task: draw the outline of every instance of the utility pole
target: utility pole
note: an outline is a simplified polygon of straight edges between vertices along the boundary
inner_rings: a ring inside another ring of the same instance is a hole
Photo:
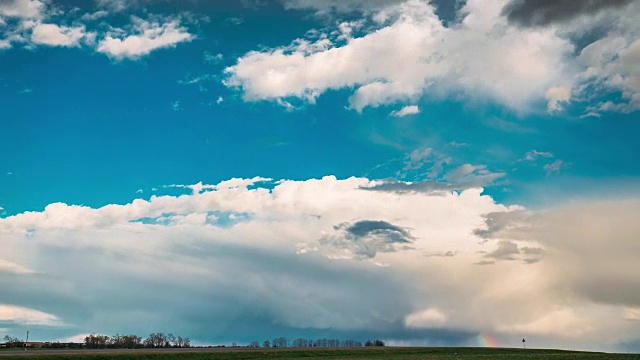
[[[524,338],[522,340],[523,345],[523,349],[526,349],[526,342]]]
[[[27,333],[25,344],[25,348],[24,351],[27,351],[28,344],[29,332],[28,330]]]

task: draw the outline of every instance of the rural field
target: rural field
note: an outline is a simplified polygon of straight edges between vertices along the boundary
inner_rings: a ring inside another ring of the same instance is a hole
[[[552,359],[556,360],[573,359],[613,360],[622,359],[640,359],[640,354],[620,354],[539,349],[475,348],[457,348],[453,347],[439,348],[434,347],[424,348],[401,348],[388,347],[371,349],[268,349],[219,349],[203,348],[181,349],[99,350],[34,350],[29,352],[9,351],[0,351],[0,357],[4,360],[23,360],[31,358],[43,360],[60,360],[64,359],[81,360],[130,360],[182,359],[189,360],[212,359],[250,360],[255,359],[333,359],[337,360],[346,359],[362,360],[371,359],[428,359],[438,360],[453,359]]]

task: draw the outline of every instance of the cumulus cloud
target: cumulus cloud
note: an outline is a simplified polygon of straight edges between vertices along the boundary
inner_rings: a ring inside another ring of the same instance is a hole
[[[27,19],[34,19],[41,18],[45,9],[45,3],[40,0],[4,0],[0,2],[0,15],[3,16],[20,18]]]
[[[32,28],[31,40],[33,43],[51,46],[55,46],[70,47],[79,46],[79,44],[86,34],[84,26],[72,27],[61,26],[54,24],[37,24]]]
[[[216,319],[217,323],[252,324],[260,318],[294,329],[327,329],[364,332],[381,327],[399,329],[408,313],[414,311],[411,296],[405,294],[415,287],[429,286],[432,281],[416,281],[410,271],[402,282],[389,269],[429,265],[421,263],[424,251],[443,252],[457,249],[467,243],[480,248],[468,235],[481,222],[483,213],[507,209],[475,190],[433,197],[418,193],[403,195],[392,193],[362,191],[372,181],[360,178],[337,180],[333,176],[317,180],[277,182],[268,188],[258,186],[261,179],[236,179],[211,186],[205,185],[193,186],[194,194],[178,196],[153,196],[149,201],[137,200],[125,205],[110,205],[96,209],[77,205],[51,204],[40,212],[27,212],[0,220],[0,246],[12,250],[12,257],[33,268],[38,274],[23,274],[19,277],[0,274],[3,287],[15,289],[8,298],[12,303],[30,304],[71,323],[86,324],[72,330],[74,334],[95,331],[120,331],[114,325],[150,332],[149,326],[171,326],[175,331],[208,327],[208,319]],[[477,257],[474,249],[461,249],[456,257],[470,262]],[[356,261],[336,261],[336,252],[346,247]],[[219,220],[233,214],[246,214],[226,225]],[[341,242],[325,243],[325,235],[343,236]],[[60,279],[56,288],[40,286],[53,278]],[[163,310],[168,307],[184,309],[172,315]],[[202,323],[183,320],[194,316]],[[452,211],[460,214],[454,219],[447,215]],[[433,264],[432,270],[440,274],[439,267]],[[306,253],[295,251],[302,248],[309,249]],[[273,336],[271,328],[265,336]]]
[[[545,94],[545,97],[548,102],[547,110],[550,112],[558,111],[562,109],[561,103],[569,103],[571,96],[571,89],[567,86],[550,87]]]
[[[339,23],[335,29],[311,38],[300,38],[285,46],[248,52],[225,70],[228,76],[226,84],[241,90],[246,101],[265,100],[288,103],[284,98],[292,97],[312,102],[326,90],[346,88],[354,89],[348,100],[350,108],[361,112],[364,108],[401,103],[413,103],[425,97],[436,100],[451,96],[462,97],[472,101],[492,101],[520,112],[532,111],[539,102],[546,101],[548,112],[558,112],[573,100],[585,104],[584,113],[595,115],[605,112],[631,112],[640,109],[639,73],[636,66],[638,54],[640,29],[637,19],[640,14],[640,3],[627,0],[605,1],[556,1],[518,0],[467,1],[457,12],[458,21],[445,26],[435,13],[434,6],[425,1],[413,0],[388,2],[324,1],[286,0],[285,8],[312,9],[320,13],[357,11],[364,17],[356,22],[359,35],[354,37],[350,23]]]
[[[412,115],[420,113],[420,110],[418,106],[414,105],[408,105],[398,110],[392,111],[389,116],[396,117],[402,117],[410,115]]]
[[[476,188],[432,195],[421,192],[365,191],[379,183],[365,178],[338,179],[329,177],[300,181],[283,180],[264,183],[264,179],[234,179],[213,185],[193,184],[191,194],[176,196],[153,196],[148,200],[138,199],[123,205],[109,205],[99,208],[55,203],[41,211],[27,212],[0,219],[0,247],[8,249],[11,262],[0,274],[0,284],[11,291],[3,294],[3,303],[43,312],[40,322],[71,324],[55,337],[95,332],[117,333],[124,330],[140,333],[167,329],[197,337],[198,332],[207,334],[203,341],[230,341],[252,337],[270,337],[276,331],[285,334],[319,334],[328,331],[390,337],[430,329],[471,334],[488,331],[508,338],[527,330],[537,334],[541,345],[583,344],[603,337],[619,343],[640,337],[627,310],[639,307],[637,289],[637,229],[638,204],[599,204],[535,213],[499,204]],[[556,323],[568,327],[580,325],[583,334],[559,333]],[[493,266],[477,266],[478,261],[494,261]],[[209,331],[214,319],[220,330]],[[19,322],[10,320],[10,331]],[[20,266],[33,272],[16,271]],[[10,315],[13,320],[27,317]],[[520,261],[501,261],[513,257]]]
[[[531,102],[544,97],[549,88],[557,86],[572,70],[562,65],[574,47],[567,41],[544,29],[519,29],[509,26],[500,15],[502,1],[481,2],[469,1],[460,12],[464,14],[463,21],[448,28],[443,26],[430,3],[412,0],[379,10],[372,18],[382,25],[377,30],[360,37],[351,39],[344,45],[340,46],[325,37],[315,42],[299,39],[290,46],[264,51],[252,51],[239,58],[237,64],[226,69],[228,86],[241,88],[246,101],[271,100],[287,97],[297,97],[312,101],[320,94],[329,89],[355,87],[355,91],[349,99],[350,107],[358,111],[367,107],[415,100],[428,93],[434,96],[460,92],[474,98],[490,99],[519,110],[527,109]]]
[[[621,100],[603,100],[587,109],[595,113],[616,111],[628,113],[640,109],[640,69],[636,66],[640,58],[640,41],[637,37],[640,32],[640,25],[635,32],[629,32],[636,36],[613,34],[592,43],[581,51],[579,59],[588,69],[581,75],[585,80],[584,88],[598,93],[616,91],[621,92]],[[640,10],[636,12],[640,14]]]
[[[118,29],[108,34],[99,42],[96,50],[109,56],[117,60],[130,59],[134,60],[147,55],[153,51],[164,48],[172,48],[183,42],[188,42],[194,39],[194,35],[190,34],[186,28],[181,26],[179,20],[171,20],[161,24],[157,22],[151,22],[138,18],[134,18],[133,33]]]

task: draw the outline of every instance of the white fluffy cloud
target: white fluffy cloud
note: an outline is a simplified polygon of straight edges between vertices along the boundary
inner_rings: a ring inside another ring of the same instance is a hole
[[[171,48],[182,42],[187,42],[194,39],[194,35],[190,34],[186,28],[181,26],[179,20],[171,20],[161,24],[157,22],[150,22],[142,19],[134,18],[133,35],[121,29],[108,34],[99,42],[96,50],[109,56],[117,60],[128,59],[137,59],[147,55],[155,50],[165,48]],[[122,36],[123,33],[127,35]]]
[[[548,102],[548,106],[547,107],[549,112],[558,111],[562,109],[561,103],[568,103],[571,98],[571,89],[566,86],[558,86],[549,88],[545,94],[545,97]]]
[[[60,26],[55,24],[37,24],[32,28],[31,40],[33,43],[51,46],[57,46],[70,47],[79,46],[80,42],[85,37],[85,29],[83,26],[73,27]]]
[[[345,45],[339,46],[325,38],[313,43],[301,39],[290,46],[264,51],[253,51],[240,58],[237,64],[226,69],[229,75],[227,85],[242,88],[246,101],[273,100],[285,97],[298,97],[312,100],[326,90],[347,87],[357,88],[349,100],[350,107],[359,111],[366,107],[415,100],[426,94],[436,96],[454,93],[463,93],[473,98],[490,99],[518,110],[526,110],[533,101],[542,99],[550,88],[560,86],[573,70],[564,65],[573,48],[570,42],[557,36],[551,29],[522,29],[510,26],[500,14],[504,1],[469,1],[461,11],[464,17],[461,23],[445,28],[429,3],[417,0],[411,0],[379,10],[372,18],[380,25],[378,29],[358,38],[350,38]]]
[[[84,22],[89,22],[108,17],[111,13],[125,11],[128,5],[126,1],[116,0],[100,0],[97,5],[99,9],[92,13],[86,13],[73,21],[71,26],[58,22],[61,9],[66,9],[62,6],[56,6],[47,1],[37,0],[15,0],[0,3],[0,40],[0,49],[8,49],[17,44],[24,44],[27,48],[36,45],[41,45],[67,47],[78,47],[83,43],[116,60],[130,59],[134,60],[145,56],[158,49],[175,47],[179,43],[191,41],[196,37],[189,33],[188,29],[181,25],[182,14],[171,17],[164,17],[157,15],[150,15],[148,20],[132,16],[130,24],[121,28],[112,28],[106,31],[101,28],[87,31]],[[14,18],[18,21],[6,22],[5,18]],[[196,18],[192,15],[189,19]]]
[[[638,65],[640,61],[640,39],[613,35],[594,42],[582,50],[579,58],[588,68],[582,75],[586,80],[584,87],[593,86],[611,91],[619,91],[621,95],[621,101],[602,101],[591,107],[591,110],[599,112],[613,111],[630,112],[640,109],[640,69]]]
[[[71,334],[97,331],[116,332],[124,328],[143,333],[169,327],[178,333],[208,328],[213,318],[223,331],[209,335],[219,339],[233,335],[228,331],[258,324],[276,324],[292,329],[326,329],[363,332],[384,328],[400,331],[460,331],[473,334],[487,331],[503,339],[534,333],[539,343],[554,346],[584,345],[609,333],[601,348],[640,336],[629,323],[640,303],[636,293],[637,251],[632,234],[637,233],[638,204],[613,204],[607,205],[535,214],[498,204],[475,187],[460,192],[370,191],[381,183],[362,178],[339,179],[327,177],[302,181],[281,181],[262,186],[267,179],[235,179],[212,186],[199,184],[190,187],[194,194],[178,196],[157,196],[123,205],[109,205],[96,209],[58,203],[47,206],[43,212],[28,212],[0,219],[0,245],[11,262],[0,275],[4,287],[13,289],[4,306],[28,305],[67,323],[77,323]],[[479,169],[467,165],[456,175],[463,177]],[[579,338],[567,330],[577,325],[581,330]],[[42,285],[56,279],[55,289]],[[586,215],[588,227],[578,225]]]
[[[410,327],[427,328],[433,327],[437,327],[441,326],[447,322],[448,317],[443,313],[439,310],[435,308],[428,308],[428,309],[418,312],[409,315],[405,320],[405,324]]]
[[[0,1],[0,16],[12,17],[29,19],[40,18],[43,16],[43,12],[45,8],[45,3],[40,0],[11,0],[9,1]]]
[[[414,105],[409,105],[395,111],[391,111],[390,116],[397,117],[402,117],[410,115],[414,115],[420,113],[420,110],[418,106]]]
[[[597,115],[603,112],[631,112],[640,109],[640,71],[637,66],[640,49],[640,44],[638,40],[640,36],[640,3],[636,1],[612,2],[605,11],[583,14],[573,11],[569,13],[577,15],[570,22],[554,25],[560,36],[584,40],[586,34],[601,34],[583,48],[574,60],[581,72],[575,77],[571,96],[590,104],[587,108],[587,115]]]
[[[17,323],[23,325],[37,325],[52,326],[61,325],[60,319],[53,315],[33,309],[17,306],[2,304],[0,304],[0,322],[6,322]]]
[[[285,103],[281,98],[296,97],[313,102],[318,95],[330,89],[355,88],[348,105],[355,110],[395,103],[411,103],[424,96],[435,98],[463,95],[466,99],[474,101],[490,100],[520,112],[531,110],[535,104],[546,100],[548,112],[557,112],[574,99],[586,104],[585,113],[593,115],[608,111],[630,112],[640,109],[640,74],[636,65],[640,56],[640,27],[637,20],[640,15],[640,3],[628,2],[620,6],[606,7],[606,11],[586,12],[559,23],[551,22],[542,26],[523,26],[519,23],[511,23],[503,12],[508,0],[468,1],[458,12],[459,22],[444,26],[427,1],[415,0],[385,2],[284,0],[285,8],[313,9],[320,13],[360,12],[365,19],[357,23],[359,30],[366,30],[364,35],[353,38],[351,23],[342,23],[316,40],[298,39],[288,46],[250,52],[241,57],[235,65],[226,69],[228,86],[240,88],[246,101],[269,100]],[[604,34],[576,54],[575,38],[583,41],[587,33]]]

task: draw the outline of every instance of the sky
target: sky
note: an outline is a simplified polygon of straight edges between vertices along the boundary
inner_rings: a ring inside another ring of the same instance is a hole
[[[382,339],[392,345],[485,346],[519,347],[524,337],[529,347],[640,352],[640,161],[640,2],[631,0],[433,0],[245,0],[241,1],[105,0],[0,0],[0,334],[43,341],[78,339],[90,334],[171,332],[192,338],[193,344],[241,344],[279,337]]]

